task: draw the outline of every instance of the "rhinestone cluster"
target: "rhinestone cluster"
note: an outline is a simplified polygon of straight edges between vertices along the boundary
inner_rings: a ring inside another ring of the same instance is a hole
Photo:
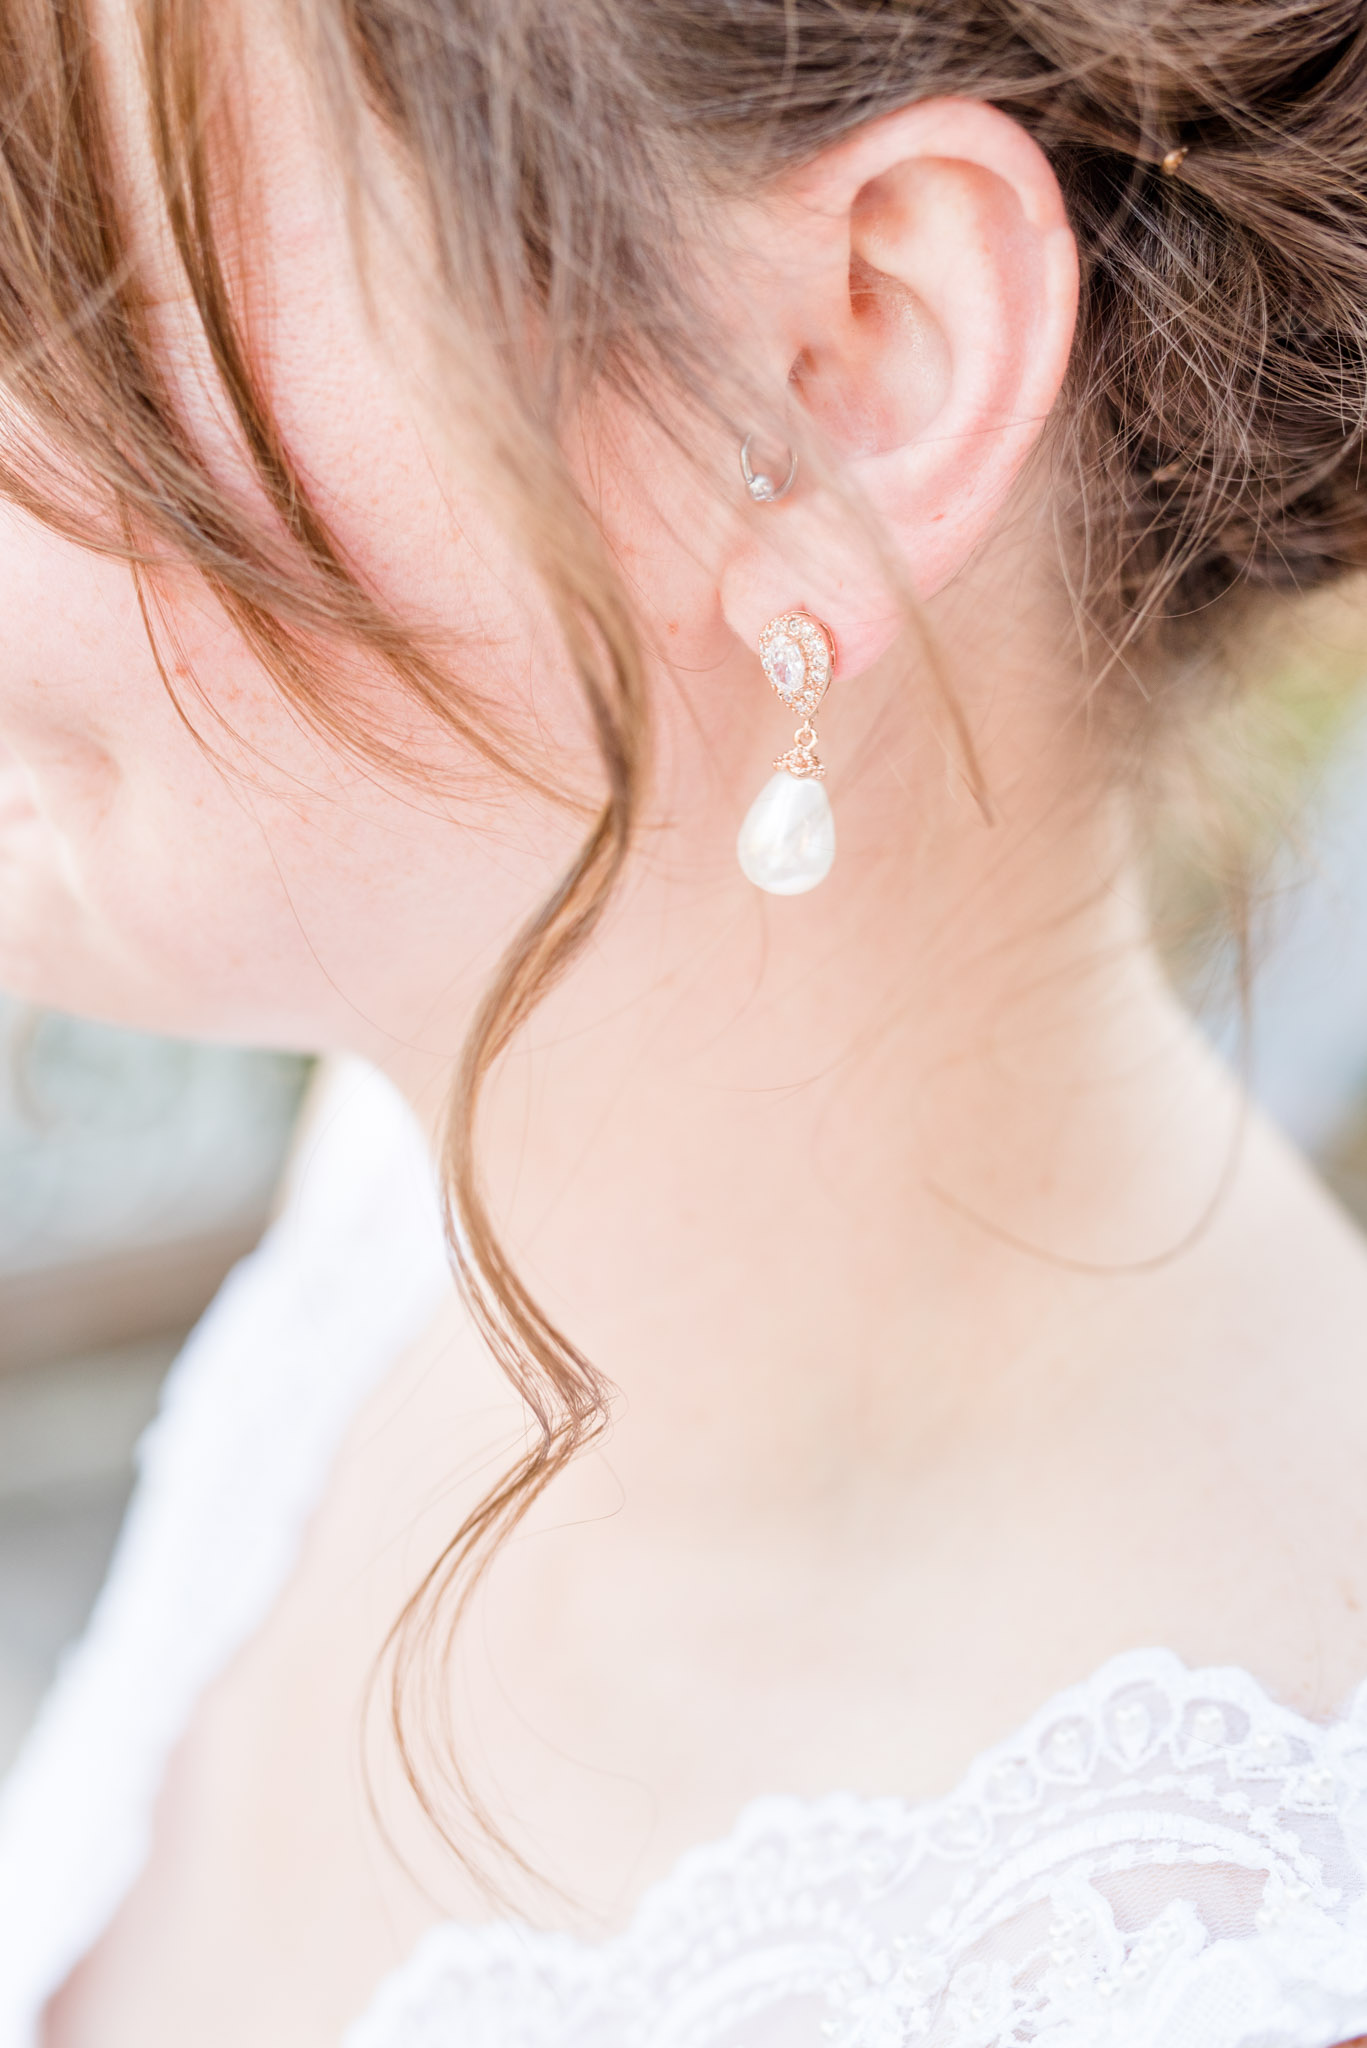
[[[793,612],[776,617],[766,626],[760,638],[759,653],[764,672],[780,699],[802,718],[809,720],[823,699],[830,684],[833,667],[833,648],[828,636],[818,622],[802,612]]]

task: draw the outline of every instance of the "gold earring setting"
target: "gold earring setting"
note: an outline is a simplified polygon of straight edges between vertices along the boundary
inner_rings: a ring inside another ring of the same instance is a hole
[[[812,719],[833,679],[835,658],[833,640],[825,627],[806,613],[797,611],[776,616],[764,629],[759,641],[760,664],[779,698],[802,719],[791,748],[774,762],[774,772],[749,810],[738,837],[738,862],[749,880],[768,893],[793,896],[814,889],[829,873],[835,857],[835,829],[830,803],[822,784],[826,772],[816,753],[817,736]]]

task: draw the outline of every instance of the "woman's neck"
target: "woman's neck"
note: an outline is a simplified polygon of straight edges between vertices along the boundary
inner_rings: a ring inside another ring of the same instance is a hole
[[[538,1013],[490,1089],[479,1140],[496,1216],[516,1264],[552,1317],[619,1387],[624,1401],[612,1459],[623,1479],[638,1459],[663,1512],[673,1489],[685,1513],[701,1478],[752,1508],[867,1494],[882,1471],[894,1485],[940,1430],[977,1426],[1004,1378],[1066,1372],[1100,1342],[1141,1355],[1144,1317],[1164,1318],[1173,1273],[1190,1271],[1239,1137],[1237,1098],[1173,1000],[1151,953],[1114,806],[1081,789],[1082,761],[1051,745],[1048,788],[1017,782],[994,825],[937,770],[916,779],[880,772],[876,734],[886,706],[867,705],[849,754],[865,768],[832,781],[842,846],[832,879],[810,897],[772,902],[733,882],[728,858],[737,792],[721,785],[686,846],[662,829],[590,954]],[[437,1117],[442,1089],[434,1072],[406,1078],[423,1114]]]

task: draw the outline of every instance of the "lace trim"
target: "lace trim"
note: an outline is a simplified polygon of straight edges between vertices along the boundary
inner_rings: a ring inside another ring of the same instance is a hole
[[[463,2048],[709,2048],[722,2043],[849,2048],[1007,2048],[1321,2048],[1367,2029],[1367,1686],[1338,1721],[1321,1726],[1272,1701],[1245,1671],[1188,1669],[1169,1651],[1137,1651],[1117,1657],[975,1761],[953,1794],[916,1805],[840,1795],[814,1801],[769,1797],[747,1806],[729,1837],[689,1852],[645,1897],[626,1931],[598,1945],[510,1924],[438,1927],[347,2034],[344,2048],[437,2048],[458,2035]]]

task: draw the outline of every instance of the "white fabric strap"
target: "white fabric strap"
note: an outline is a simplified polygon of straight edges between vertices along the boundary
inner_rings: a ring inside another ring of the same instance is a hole
[[[139,1447],[139,1482],[108,1579],[83,1640],[70,1655],[0,1798],[0,2048],[33,2048],[40,2009],[103,1930],[146,1861],[154,1803],[166,1765],[201,1693],[263,1622],[294,1565],[304,1531],[345,1430],[361,1402],[433,1315],[450,1279],[431,1167],[419,1130],[402,1100],[377,1074],[349,1061],[332,1078],[296,1164],[292,1197],[262,1244],[229,1278],[170,1373],[158,1415]]]

